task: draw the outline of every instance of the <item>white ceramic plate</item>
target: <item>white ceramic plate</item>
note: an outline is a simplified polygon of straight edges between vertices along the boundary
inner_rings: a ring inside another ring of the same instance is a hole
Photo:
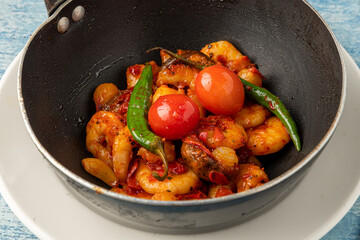
[[[321,237],[337,224],[356,201],[360,192],[360,162],[358,158],[360,154],[360,130],[358,123],[360,116],[359,104],[360,100],[360,71],[348,53],[344,49],[344,54],[348,83],[348,90],[346,103],[342,118],[333,137],[322,154],[312,167],[310,171],[292,193],[284,200],[275,207],[253,220],[231,228],[206,234],[192,235],[179,235],[171,236],[144,232],[127,228],[112,222],[94,213],[73,197],[38,151],[28,135],[25,128],[18,105],[16,89],[17,71],[19,63],[19,55],[11,64],[0,83],[0,150],[1,154],[0,165],[0,190],[12,210],[29,229],[42,239],[157,239],[184,239],[207,240],[224,238],[229,239],[317,239]]]

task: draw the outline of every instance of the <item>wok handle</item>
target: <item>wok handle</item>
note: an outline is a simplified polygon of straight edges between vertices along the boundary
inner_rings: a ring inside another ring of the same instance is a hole
[[[51,16],[60,5],[64,2],[66,1],[64,0],[44,0],[45,2],[46,7],[48,12],[48,16]]]

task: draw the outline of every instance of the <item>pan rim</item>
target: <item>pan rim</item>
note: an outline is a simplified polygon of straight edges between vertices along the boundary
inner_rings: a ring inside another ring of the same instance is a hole
[[[46,25],[57,17],[62,10],[64,8],[74,0],[67,0],[42,24],[36,29],[29,39],[24,48],[24,51],[20,61],[18,72],[17,85],[17,92],[21,113],[27,130],[32,140],[38,149],[46,159],[53,166],[63,174],[74,181],[78,184],[87,188],[98,194],[100,193],[111,198],[122,200],[133,203],[156,206],[187,206],[220,204],[224,202],[231,202],[251,196],[267,190],[279,184],[289,178],[312,161],[317,154],[323,149],[330,139],[334,132],[341,118],[344,108],[346,96],[346,90],[347,84],[344,60],[342,49],[330,27],[317,11],[305,0],[300,0],[309,8],[313,11],[325,26],[336,46],[341,65],[342,73],[342,83],[341,96],[338,109],[330,127],[319,143],[314,147],[312,151],[290,169],[263,185],[247,191],[226,196],[219,198],[197,200],[179,201],[158,201],[138,198],[116,193],[92,183],[82,178],[68,169],[55,159],[42,145],[36,136],[32,128],[26,112],[24,101],[22,94],[22,71],[27,51],[32,41],[40,30]]]

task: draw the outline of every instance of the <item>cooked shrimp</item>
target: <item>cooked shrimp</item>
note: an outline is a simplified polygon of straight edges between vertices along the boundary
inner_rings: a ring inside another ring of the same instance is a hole
[[[177,200],[177,198],[173,193],[165,191],[166,192],[162,192],[156,193],[152,196],[152,200],[167,201],[173,201]]]
[[[219,41],[217,42],[211,43],[206,45],[206,46],[201,49],[201,52],[205,54],[215,61],[215,62],[223,64],[231,70],[237,73],[243,69],[252,67],[253,65],[248,57],[241,54],[232,44],[227,41]]]
[[[112,157],[112,146],[115,138],[119,132],[122,127],[123,129],[124,125],[119,119],[119,116],[115,113],[103,111],[99,111],[93,115],[91,119],[88,123],[86,129],[86,144],[88,151],[92,153],[94,157],[100,159],[104,161],[111,167],[113,166]]]
[[[166,157],[166,158],[169,163],[175,161],[176,155],[175,151],[175,147],[172,142],[173,141],[168,140],[164,142],[164,149]],[[145,149],[146,148],[141,147],[138,152],[138,155],[142,157],[145,160],[151,163],[161,162],[161,158],[157,155],[152,153]]]
[[[187,91],[187,95],[189,96],[191,100],[193,100],[198,107],[200,115],[200,118],[204,118],[206,115],[206,110],[201,104],[199,100],[197,95],[196,94],[195,90],[189,88]]]
[[[229,195],[233,193],[231,189],[230,185],[223,185],[215,184],[211,184],[209,188],[208,195],[208,197],[213,198]]]
[[[176,90],[167,86],[168,85],[161,85],[155,92],[153,95],[152,103],[153,103],[161,96],[163,96],[173,94],[185,94],[184,89],[180,89]]]
[[[167,179],[163,181],[159,181],[155,179],[152,175],[152,171],[148,168],[143,160],[141,160],[135,176],[138,183],[145,191],[151,194],[154,194],[167,191],[175,195],[180,194],[184,194],[188,193],[192,190],[198,185],[199,181],[198,176],[190,169],[185,173],[177,175],[170,175]]]
[[[262,87],[262,76],[258,70],[254,67],[250,67],[252,68],[243,69],[239,71],[237,75],[241,78],[257,86]]]
[[[215,61],[219,61],[220,58],[225,58],[227,62],[228,61],[233,61],[243,56],[230,42],[226,41],[218,41],[206,45],[206,46],[201,49],[201,52],[207,55]]]
[[[187,166],[193,170],[200,178],[210,182],[210,173],[214,171],[218,172],[222,174],[229,179],[237,172],[237,166],[232,164],[236,163],[237,156],[235,155],[228,154],[227,159],[221,159],[221,157],[225,157],[226,154],[222,153],[220,149],[217,153],[218,158],[211,153],[195,135],[191,135],[183,138],[183,143],[181,149],[181,154],[183,159]]]
[[[127,85],[127,89],[129,89],[133,88],[139,79],[143,70],[145,67],[145,65],[143,64],[138,64],[128,67],[127,72],[126,70]],[[150,61],[151,66],[152,64],[153,79],[155,80],[157,76],[158,70],[159,72],[159,68],[157,65],[154,61]]]
[[[234,115],[234,120],[241,125],[246,129],[255,127],[263,123],[271,114],[271,112],[264,107],[258,104],[253,104],[251,105],[244,105],[242,109]]]
[[[119,182],[112,169],[103,161],[99,159],[95,158],[86,158],[82,160],[82,164],[85,170],[92,175],[98,178],[107,184],[112,187],[114,187],[118,186]]]
[[[264,170],[258,166],[251,164],[240,164],[239,168],[240,168],[239,174],[238,174],[236,182],[237,184],[237,191],[240,192],[248,190],[259,186],[269,181],[268,177]]]
[[[238,163],[238,158],[236,154],[235,150],[227,147],[219,147],[215,149],[212,152],[213,155],[219,163],[225,167],[233,167],[237,165]]]
[[[115,85],[111,83],[103,83],[97,87],[93,95],[93,99],[96,105],[96,109],[97,111],[101,110],[104,105],[109,102],[112,101],[115,96],[119,94],[120,91],[119,90],[116,85]]]
[[[262,164],[261,163],[256,157],[252,156],[250,156],[247,161],[247,163],[255,165],[261,168],[262,168]]]
[[[210,172],[214,170],[219,172],[223,172],[223,168],[221,166],[216,160],[209,150],[204,146],[200,140],[193,136],[190,136],[183,139],[183,143],[181,149],[181,154],[184,161],[189,168],[190,168],[202,179],[209,181],[209,176]]]
[[[133,146],[132,141],[131,134],[127,126],[126,125],[123,129],[122,128],[116,137],[115,137],[112,149],[113,161],[113,166],[114,172],[118,179],[119,179],[120,183],[124,183],[127,177],[128,170],[129,164],[132,158],[133,152],[132,153]]]
[[[188,87],[192,89],[195,89],[195,80],[199,70],[183,64],[178,64],[174,65],[170,65],[170,66],[159,71],[156,82],[156,85],[159,87],[164,84],[169,85],[175,86],[177,88],[183,88]]]
[[[253,129],[248,129],[247,132],[248,137],[247,148],[251,151],[253,156],[261,155],[265,155],[277,152],[281,149],[290,141],[290,137],[286,129],[278,117],[271,117],[265,121],[265,123]]]
[[[237,149],[245,145],[247,141],[247,135],[243,127],[239,124],[229,117],[221,116],[210,116],[200,120],[198,131],[199,133],[199,139],[203,141],[208,148],[226,147],[234,149]]]
[[[109,93],[105,95],[108,96],[109,101],[98,101],[98,103],[96,103],[96,111],[107,111],[112,112],[118,114],[119,120],[121,120],[126,126],[126,115],[128,108],[129,101],[131,96],[132,90],[126,89],[124,90],[119,90],[115,95],[115,90],[112,95],[109,89]],[[113,97],[109,96],[113,95]]]
[[[236,73],[237,73],[243,69],[245,69],[253,67],[254,65],[247,56],[243,56],[233,61],[229,61],[226,63],[226,67],[228,67],[228,68]]]

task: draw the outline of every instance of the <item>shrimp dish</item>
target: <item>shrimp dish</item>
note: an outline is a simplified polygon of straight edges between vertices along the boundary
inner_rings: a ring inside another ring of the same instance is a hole
[[[269,178],[261,162],[261,156],[276,153],[292,140],[299,151],[297,143],[296,127],[291,118],[284,121],[278,111],[286,111],[279,99],[261,87],[265,79],[252,61],[227,41],[218,41],[205,45],[200,51],[178,50],[175,54],[163,48],[155,48],[150,50],[160,50],[161,65],[153,61],[128,67],[126,72],[127,88],[120,90],[114,83],[104,83],[98,86],[93,95],[96,111],[86,126],[86,147],[93,157],[82,159],[82,165],[87,172],[106,183],[113,192],[140,198],[165,201],[194,200],[222,197],[256,188],[268,182]],[[268,94],[257,99],[258,91]]]

